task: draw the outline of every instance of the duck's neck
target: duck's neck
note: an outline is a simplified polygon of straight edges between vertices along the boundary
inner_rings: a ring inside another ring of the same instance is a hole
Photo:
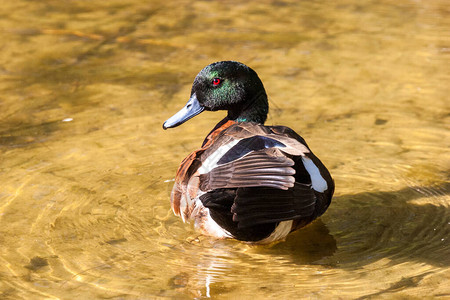
[[[255,97],[245,103],[244,106],[239,106],[228,110],[228,114],[227,118],[230,120],[234,120],[237,122],[253,122],[262,124],[266,121],[268,112],[268,102],[266,93],[263,91],[258,93]]]

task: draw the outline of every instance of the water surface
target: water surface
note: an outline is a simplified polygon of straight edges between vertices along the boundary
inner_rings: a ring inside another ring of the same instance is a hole
[[[410,1],[246,1],[33,1],[17,0],[2,4],[0,25],[0,181],[0,299],[90,299],[217,298],[297,298],[388,299],[450,297],[450,244],[449,123],[450,12],[447,0]],[[329,168],[336,181],[336,195],[328,211],[317,222],[289,236],[285,242],[267,246],[252,246],[231,240],[221,241],[201,236],[170,212],[169,194],[177,165],[188,153],[198,147],[209,130],[224,116],[223,112],[205,113],[175,129],[162,131],[162,123],[187,102],[192,81],[198,71],[211,62],[231,59],[246,63],[258,72],[268,92],[271,110],[267,125],[286,124],[302,135],[312,149]]]

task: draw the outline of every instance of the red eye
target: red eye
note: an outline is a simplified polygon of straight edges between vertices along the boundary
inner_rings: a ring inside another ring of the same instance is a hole
[[[213,85],[216,86],[220,84],[221,83],[221,79],[218,78],[214,78],[212,81]]]

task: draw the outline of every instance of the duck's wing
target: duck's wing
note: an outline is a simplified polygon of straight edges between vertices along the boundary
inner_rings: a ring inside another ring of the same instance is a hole
[[[301,156],[308,152],[307,148],[295,143],[295,148],[285,139],[280,139],[275,136],[253,136],[236,141],[232,141],[220,149],[216,150],[215,157],[211,156],[204,161],[199,171],[200,184],[199,188],[207,193],[200,197],[205,207],[209,208],[217,216],[232,213],[232,219],[237,229],[301,218],[311,216],[314,211],[316,200],[311,184],[307,184],[295,182],[296,167],[295,156],[287,153],[295,153]],[[233,192],[228,192],[224,198],[223,189],[229,189]],[[219,193],[223,197],[218,197]]]
[[[298,143],[295,148],[288,144],[284,139],[280,139],[274,135],[272,136],[264,136],[259,135],[246,138],[232,140],[217,149],[212,153],[202,162],[202,166],[198,169],[200,180],[200,190],[205,191],[209,191],[220,188],[259,187],[270,187],[285,190],[294,186],[295,178],[294,161],[290,153],[295,152],[296,154],[303,155],[308,151],[307,148]]]
[[[218,148],[202,163],[202,167],[198,169],[200,181],[199,189],[206,193],[200,197],[202,203],[216,213],[231,211],[233,221],[237,223],[238,228],[242,228],[294,219],[302,219],[309,223],[313,219],[322,213],[322,194],[327,188],[327,183],[319,170],[323,165],[308,149],[302,138],[292,137],[291,132],[281,131],[277,126],[276,131],[267,131],[267,127],[258,126],[256,130],[259,135],[248,136],[255,133],[244,127],[245,132],[236,130],[236,126],[231,128],[240,139],[232,139]],[[233,189],[225,198],[216,197],[217,192],[223,194],[223,189]]]

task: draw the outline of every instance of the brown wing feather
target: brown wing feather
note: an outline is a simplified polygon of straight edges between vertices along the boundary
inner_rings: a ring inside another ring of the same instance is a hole
[[[207,173],[200,175],[200,190],[207,191],[220,188],[228,188],[265,186],[282,189],[286,189],[293,186],[295,180],[293,176],[296,173],[292,167],[294,164],[293,160],[285,156],[280,151],[277,157],[273,155],[274,151],[271,149],[267,149],[251,153],[235,161],[222,165],[218,166]],[[270,156],[267,152],[271,152]]]
[[[273,132],[272,127],[267,127],[259,124],[251,123],[238,123],[226,129],[216,141],[221,146],[233,141],[240,141],[256,137],[260,137],[278,143],[283,146],[262,149],[258,149],[228,163],[208,166],[211,170],[200,175],[200,190],[207,191],[220,188],[259,187],[263,186],[286,190],[294,185],[295,178],[294,177],[295,171],[293,168],[294,162],[289,156],[302,156],[310,152],[308,148],[300,143],[297,139],[291,137],[282,130],[282,127],[273,127],[278,130]],[[216,155],[215,149],[210,148],[201,157],[204,162],[209,155]]]

